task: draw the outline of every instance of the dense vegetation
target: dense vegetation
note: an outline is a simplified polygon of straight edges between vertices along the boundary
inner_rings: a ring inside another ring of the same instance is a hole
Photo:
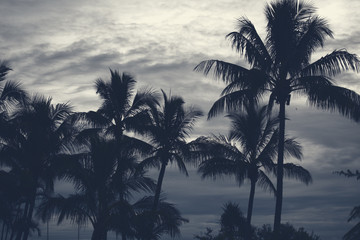
[[[74,112],[69,104],[54,104],[51,99],[38,94],[29,94],[17,83],[6,81],[6,76],[11,69],[6,63],[0,63],[0,81],[3,85],[0,94],[0,240],[27,240],[31,234],[39,232],[39,220],[46,222],[50,217],[56,217],[60,225],[65,219],[81,225],[89,222],[93,229],[92,240],[106,240],[108,232],[114,232],[124,239],[154,240],[166,236],[175,237],[180,235],[180,227],[187,222],[175,205],[168,203],[161,193],[167,164],[175,164],[181,172],[187,175],[187,164],[195,165],[203,178],[215,178],[226,175],[233,176],[240,187],[247,179],[251,186],[246,219],[242,214],[237,204],[229,203],[224,206],[219,234],[215,235],[209,230],[203,235],[196,235],[196,239],[241,239],[252,240],[289,239],[320,239],[316,235],[281,223],[283,181],[284,177],[294,178],[306,184],[312,181],[309,171],[294,163],[284,163],[284,157],[302,159],[302,149],[299,143],[292,138],[285,137],[285,111],[293,92],[307,96],[310,103],[316,107],[335,111],[356,121],[360,121],[360,96],[351,90],[336,86],[331,78],[345,70],[359,71],[360,62],[357,56],[344,50],[337,50],[310,64],[310,57],[317,48],[323,46],[325,38],[333,35],[325,20],[317,16],[313,5],[292,0],[278,0],[266,6],[267,36],[263,43],[250,20],[241,17],[238,30],[227,35],[236,51],[245,57],[250,65],[250,69],[218,60],[202,61],[195,69],[207,74],[212,71],[227,84],[219,100],[215,102],[208,114],[210,118],[226,110],[231,121],[231,129],[228,135],[204,136],[190,142],[189,138],[197,120],[203,115],[202,110],[187,105],[182,97],[150,89],[137,92],[135,79],[129,74],[110,69],[110,80],[99,79],[95,83],[96,93],[100,96],[101,106],[97,111]],[[259,229],[251,225],[256,186],[269,190],[276,196],[274,231],[268,224]],[[73,184],[75,191],[63,197],[54,191],[54,181],[66,181]],[[345,239],[356,239],[359,235],[359,223],[345,235]],[[160,171],[156,181],[148,176],[148,170],[156,166]],[[354,207],[349,220],[359,218],[359,207]],[[269,97],[269,104],[263,107],[258,100],[262,97]],[[358,172],[339,172],[347,176],[359,176]],[[274,117],[273,106],[279,104],[279,113]],[[276,185],[272,183],[269,173],[277,178]]]

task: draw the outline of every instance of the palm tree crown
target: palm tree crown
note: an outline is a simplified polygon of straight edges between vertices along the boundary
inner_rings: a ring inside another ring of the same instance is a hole
[[[90,112],[87,114],[87,118],[97,125],[102,127],[107,126],[107,132],[112,134],[117,138],[121,138],[125,130],[126,131],[136,131],[141,132],[141,129],[144,123],[149,120],[148,109],[155,106],[157,103],[157,97],[152,90],[147,90],[135,92],[135,87],[136,81],[130,74],[126,73],[121,74],[117,71],[110,70],[111,76],[110,81],[105,81],[102,79],[98,79],[95,83],[96,90],[102,100],[102,104],[97,112]]]

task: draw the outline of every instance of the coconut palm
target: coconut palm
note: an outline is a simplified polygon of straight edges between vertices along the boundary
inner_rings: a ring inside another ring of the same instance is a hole
[[[132,217],[130,221],[133,226],[136,239],[143,240],[153,240],[160,239],[162,235],[166,234],[173,238],[180,236],[180,231],[179,227],[184,223],[189,221],[182,217],[178,209],[174,205],[169,203],[165,201],[161,197],[158,203],[158,207],[155,212],[153,209],[154,197],[152,196],[150,197],[145,197],[141,199],[132,205],[135,214]]]
[[[58,176],[58,169],[62,164],[56,160],[59,154],[65,154],[69,153],[69,145],[73,138],[75,131],[72,125],[73,121],[71,117],[71,107],[67,104],[59,104],[55,105],[51,104],[51,98],[46,98],[39,96],[35,96],[24,105],[14,111],[8,125],[9,129],[8,134],[2,136],[3,144],[0,152],[2,164],[8,166],[12,172],[16,173],[21,181],[20,185],[22,188],[23,204],[22,213],[23,225],[22,223],[23,230],[18,232],[16,239],[21,239],[26,240],[29,235],[29,230],[33,223],[33,215],[36,200],[40,194],[51,192],[53,189],[55,177]]]
[[[256,109],[252,106],[246,105],[246,113],[232,113],[227,116],[231,121],[231,126],[228,138],[224,135],[209,137],[201,137],[192,143],[195,149],[196,155],[201,161],[198,171],[201,173],[203,178],[211,178],[216,179],[216,177],[226,175],[234,176],[240,187],[247,178],[250,182],[250,192],[248,204],[247,219],[248,226],[251,227],[251,222],[256,185],[275,193],[275,188],[265,171],[276,173],[276,165],[273,161],[277,153],[277,148],[279,137],[277,129],[278,118],[268,118],[266,106]],[[285,163],[284,168],[287,177],[298,179],[308,185],[312,181],[310,173],[302,167],[289,163]],[[300,145],[292,138],[285,139],[285,153],[289,156],[301,159],[302,155]]]
[[[47,217],[50,213],[58,216],[58,223],[60,223],[65,219],[69,219],[77,223],[83,224],[87,222],[91,223],[93,227],[92,240],[106,240],[108,231],[114,229],[114,218],[124,224],[130,219],[121,220],[131,214],[132,210],[129,200],[134,192],[151,191],[156,187],[152,180],[144,175],[144,172],[136,170],[137,155],[135,150],[128,145],[118,149],[118,141],[99,136],[96,138],[91,138],[88,151],[82,152],[72,156],[73,166],[66,172],[66,179],[74,183],[75,187],[76,193],[66,197],[60,195],[51,197],[44,201],[40,207],[43,217]],[[130,232],[126,225],[121,225],[116,228],[122,234],[124,240]]]
[[[326,21],[315,14],[315,8],[310,4],[303,1],[287,0],[279,0],[268,4],[265,9],[265,14],[267,19],[266,38],[263,42],[250,20],[244,17],[238,20],[238,31],[232,32],[227,35],[236,51],[243,55],[250,65],[250,69],[234,64],[218,60],[205,60],[195,67],[195,71],[201,71],[206,75],[212,70],[216,77],[222,79],[227,85],[223,91],[221,96],[213,105],[208,114],[209,119],[225,110],[241,109],[249,99],[256,102],[267,93],[269,93],[269,110],[275,102],[279,104],[279,132],[277,190],[274,229],[277,233],[280,226],[283,194],[283,168],[285,125],[285,108],[290,102],[291,93],[295,93],[306,96],[311,105],[320,108],[338,112],[345,116],[358,121],[360,117],[360,96],[353,91],[335,85],[332,78],[346,70],[358,71],[360,64],[358,57],[343,50],[336,50],[314,62],[310,62],[312,53],[318,48],[323,46],[326,37],[332,37],[332,33]]]
[[[120,140],[123,136],[125,131],[130,131],[141,132],[142,127],[146,121],[149,121],[148,109],[154,107],[157,103],[157,98],[155,93],[151,90],[144,90],[136,92],[135,89],[136,80],[129,73],[120,73],[117,71],[110,70],[111,76],[110,81],[106,81],[100,78],[95,83],[96,90],[102,100],[102,104],[96,112],[91,111],[86,114],[86,119],[101,129],[106,128],[106,132],[113,135],[116,139]]]
[[[164,91],[162,91],[163,97],[163,104],[158,106],[157,108],[153,108],[151,112],[152,122],[150,125],[146,126],[146,130],[155,150],[153,156],[146,159],[141,163],[143,167],[153,167],[155,166],[160,168],[154,199],[153,208],[154,212],[157,209],[160,197],[161,190],[166,168],[169,162],[172,163],[176,163],[180,171],[188,175],[185,162],[191,160],[187,157],[190,150],[186,140],[196,121],[202,114],[202,112],[194,107],[187,109],[184,107],[185,103],[181,97],[177,96],[172,96],[168,97]]]

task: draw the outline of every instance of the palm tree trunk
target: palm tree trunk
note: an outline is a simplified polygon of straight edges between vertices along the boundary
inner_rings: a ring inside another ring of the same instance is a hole
[[[166,166],[167,166],[167,162],[162,162],[161,168],[158,179],[155,193],[153,207],[152,211],[156,211],[157,207],[158,207],[159,201],[161,190],[163,180],[165,172]]]
[[[251,180],[251,185],[249,199],[248,203],[247,220],[248,224],[251,225],[251,220],[252,216],[253,206],[255,191],[256,182],[253,180]]]
[[[285,103],[286,99],[285,98],[280,100],[279,122],[279,136],[278,151],[277,172],[277,178],[276,199],[276,204],[274,222],[274,231],[276,237],[279,232],[281,221],[282,206],[283,194],[283,170],[284,150],[285,128]]]
[[[253,207],[254,198],[255,194],[256,181],[255,180],[251,180],[251,185],[249,198],[248,207],[247,216],[247,220],[248,228],[246,234],[246,239],[250,240],[251,238],[251,222]]]

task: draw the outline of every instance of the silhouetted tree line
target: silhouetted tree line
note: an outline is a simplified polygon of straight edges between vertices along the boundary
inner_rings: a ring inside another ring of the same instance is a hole
[[[238,205],[231,202],[229,202],[223,205],[223,212],[220,218],[220,229],[218,234],[214,233],[213,229],[207,228],[205,233],[201,233],[200,235],[195,235],[194,238],[200,240],[226,240],[230,239],[237,240],[243,240],[247,239],[256,240],[274,240],[274,233],[270,225],[264,225],[260,228],[255,227],[251,226],[249,234],[248,232],[247,223],[246,225],[247,219],[243,215]],[[313,233],[308,233],[302,228],[296,229],[291,225],[287,223],[280,226],[279,239],[296,240],[318,240],[321,238]]]
[[[204,114],[194,106],[185,106],[184,98],[149,89],[136,91],[134,78],[129,74],[110,70],[110,80],[98,79],[94,84],[101,101],[99,110],[86,112],[74,112],[69,104],[53,104],[52,99],[39,95],[29,95],[18,83],[7,81],[1,89],[0,96],[0,203],[1,239],[27,240],[30,234],[39,233],[39,219],[45,222],[54,217],[61,223],[66,219],[80,225],[89,223],[93,226],[92,240],[105,240],[109,231],[114,232],[123,239],[159,239],[166,234],[172,237],[180,236],[180,226],[189,220],[182,217],[178,209],[161,195],[166,168],[170,164],[176,165],[181,172],[188,176],[187,164],[195,165],[202,177],[215,179],[220,176],[233,176],[240,187],[247,179],[251,185],[246,220],[237,205],[227,204],[221,217],[221,232],[214,239],[300,239],[293,236],[302,236],[306,239],[319,239],[301,229],[297,230],[289,225],[281,225],[283,186],[283,177],[294,178],[306,184],[313,182],[310,173],[299,165],[284,162],[284,158],[302,159],[302,146],[293,138],[285,137],[285,111],[293,92],[307,96],[310,104],[321,109],[334,110],[355,121],[359,121],[360,96],[353,91],[335,85],[332,78],[345,70],[359,71],[359,57],[344,50],[336,50],[314,62],[310,63],[310,57],[317,48],[323,46],[326,37],[333,37],[326,21],[315,14],[315,8],[306,2],[290,0],[278,0],[266,6],[267,36],[263,43],[250,19],[240,18],[238,22],[238,30],[227,35],[234,49],[248,61],[250,69],[218,60],[202,61],[195,69],[207,75],[211,72],[227,84],[220,97],[213,105],[208,114],[209,119],[225,111],[232,124],[227,135],[203,136],[189,143],[188,139],[196,121]],[[275,194],[276,200],[274,231],[268,225],[256,230],[251,224],[256,185]],[[55,180],[71,182],[75,191],[65,197],[53,191]],[[11,69],[4,61],[0,66],[0,81],[4,81],[7,74]],[[157,182],[147,175],[148,170],[155,167],[159,169]],[[266,106],[261,105],[260,100],[265,97],[270,100]],[[273,115],[275,103],[279,106],[277,117]],[[271,181],[269,175],[277,177],[276,187]],[[351,219],[359,216],[357,210]],[[207,232],[205,237],[212,234]]]

